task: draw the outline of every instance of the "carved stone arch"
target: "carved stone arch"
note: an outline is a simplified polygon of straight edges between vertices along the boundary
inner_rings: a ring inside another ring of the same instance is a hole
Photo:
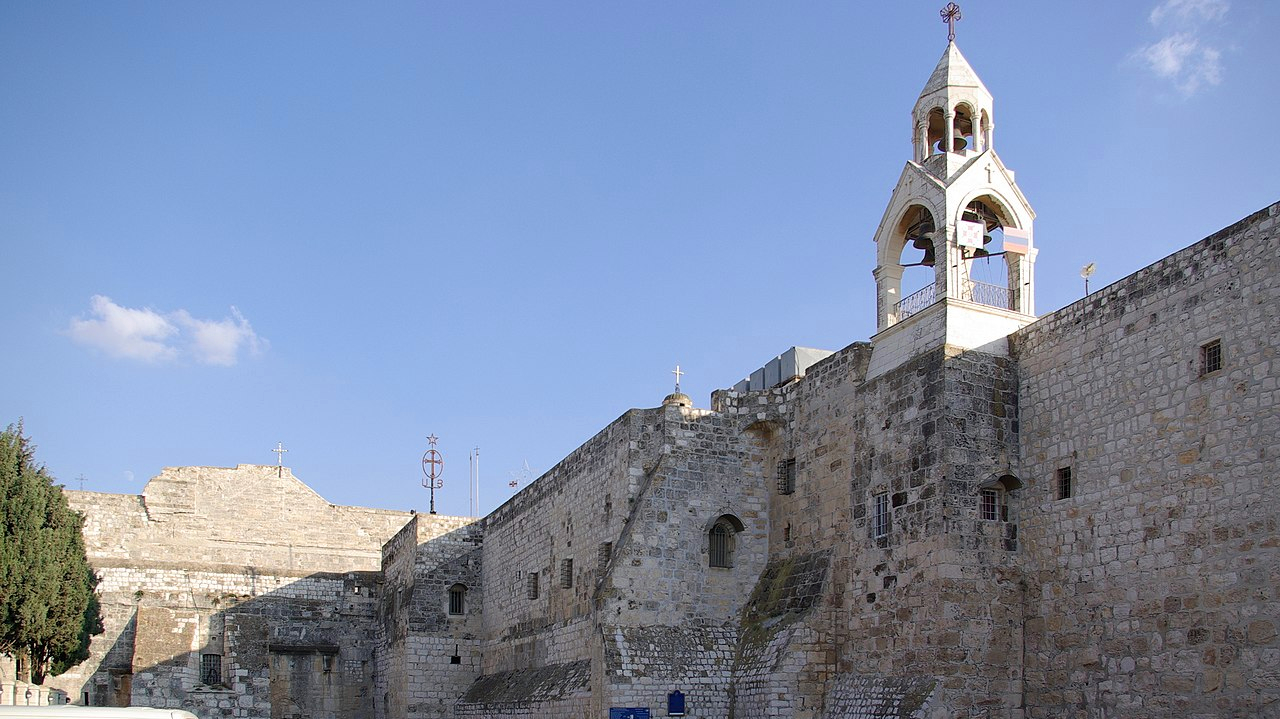
[[[732,568],[734,564],[734,558],[738,550],[738,536],[744,531],[745,527],[741,521],[735,515],[727,513],[719,516],[711,522],[706,531],[707,543],[708,566],[714,568]]]
[[[925,133],[927,150],[924,154],[928,156],[941,153],[939,143],[946,137],[946,119],[947,109],[941,105],[935,105],[922,115],[925,126]]]
[[[1002,226],[1012,227],[1016,229],[1025,229],[1024,223],[1017,213],[1015,204],[1011,202],[998,190],[989,186],[984,186],[972,191],[965,196],[958,205],[953,221],[961,219],[966,209],[974,202],[989,198],[995,202],[986,203],[995,213],[1001,222]]]
[[[956,138],[966,138],[966,149],[972,149],[976,146],[978,122],[977,117],[978,109],[972,99],[966,98],[957,101],[953,106],[953,133]]]
[[[947,214],[945,207],[929,198],[918,195],[898,197],[888,215],[894,218],[888,237],[882,240],[877,250],[877,264],[882,267],[899,266],[906,238],[903,231],[911,224],[909,216],[912,206],[920,206],[929,212],[935,223],[935,228],[940,229]],[[940,243],[941,235],[936,235],[935,240],[935,252],[942,249]]]

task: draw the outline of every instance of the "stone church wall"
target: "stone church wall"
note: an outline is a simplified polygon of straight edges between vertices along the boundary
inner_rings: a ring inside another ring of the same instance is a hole
[[[1265,716],[1280,705],[1280,609],[1276,507],[1280,505],[1280,415],[1277,411],[1280,278],[1277,266],[1280,205],[1274,205],[1029,326],[1015,337],[1024,412],[1021,439],[1026,485],[1022,493],[1022,552],[1029,589],[1025,668],[1029,717]],[[1203,374],[1202,346],[1220,340],[1222,369]],[[1059,471],[1070,469],[1071,496],[1058,499]]]
[[[380,618],[383,644],[379,659],[384,684],[381,688],[388,717],[415,719],[452,716],[454,703],[480,674],[483,588],[480,581],[483,523],[464,518],[417,515],[384,547],[383,558],[384,588],[380,601]],[[450,591],[456,588],[461,591],[461,607],[451,607]]]
[[[80,704],[188,707],[202,716],[374,718],[379,697],[374,694],[379,627],[376,620],[382,544],[413,516],[407,513],[330,505],[282,468],[241,464],[238,468],[169,468],[150,481],[140,497],[67,491],[70,506],[86,515],[85,538],[90,562],[98,573],[106,632],[92,641],[90,660],[54,681]]]

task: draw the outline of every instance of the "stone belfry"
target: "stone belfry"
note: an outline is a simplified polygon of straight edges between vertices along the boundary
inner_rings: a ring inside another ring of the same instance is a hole
[[[877,334],[871,372],[878,375],[924,351],[943,345],[1005,355],[1007,335],[1034,320],[1032,223],[1034,212],[994,148],[995,119],[992,96],[954,43],[950,41],[912,110],[913,153],[900,175],[876,234]]]

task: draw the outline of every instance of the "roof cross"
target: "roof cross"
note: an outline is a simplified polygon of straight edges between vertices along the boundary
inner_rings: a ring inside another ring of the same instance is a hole
[[[680,391],[680,379],[682,375],[686,374],[685,372],[681,371],[680,366],[676,365],[675,369],[671,372],[676,376],[675,390],[678,394]]]
[[[278,455],[277,456],[278,476],[282,476],[282,463],[283,453],[290,451],[284,448],[282,442],[277,442],[277,448],[271,450]]]
[[[949,28],[948,37],[948,42],[953,42],[955,38],[954,23],[962,19],[960,7],[954,2],[949,2],[940,12],[943,22],[947,23]]]

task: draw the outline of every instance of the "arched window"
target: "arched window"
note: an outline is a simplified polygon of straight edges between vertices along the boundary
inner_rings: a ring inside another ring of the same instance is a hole
[[[743,530],[743,525],[734,515],[722,515],[713,523],[708,532],[708,540],[709,566],[716,568],[732,568],[734,556],[736,548],[736,535]]]
[[[457,616],[465,614],[465,607],[467,587],[462,584],[456,584],[451,586],[448,593],[449,597],[448,614]]]

